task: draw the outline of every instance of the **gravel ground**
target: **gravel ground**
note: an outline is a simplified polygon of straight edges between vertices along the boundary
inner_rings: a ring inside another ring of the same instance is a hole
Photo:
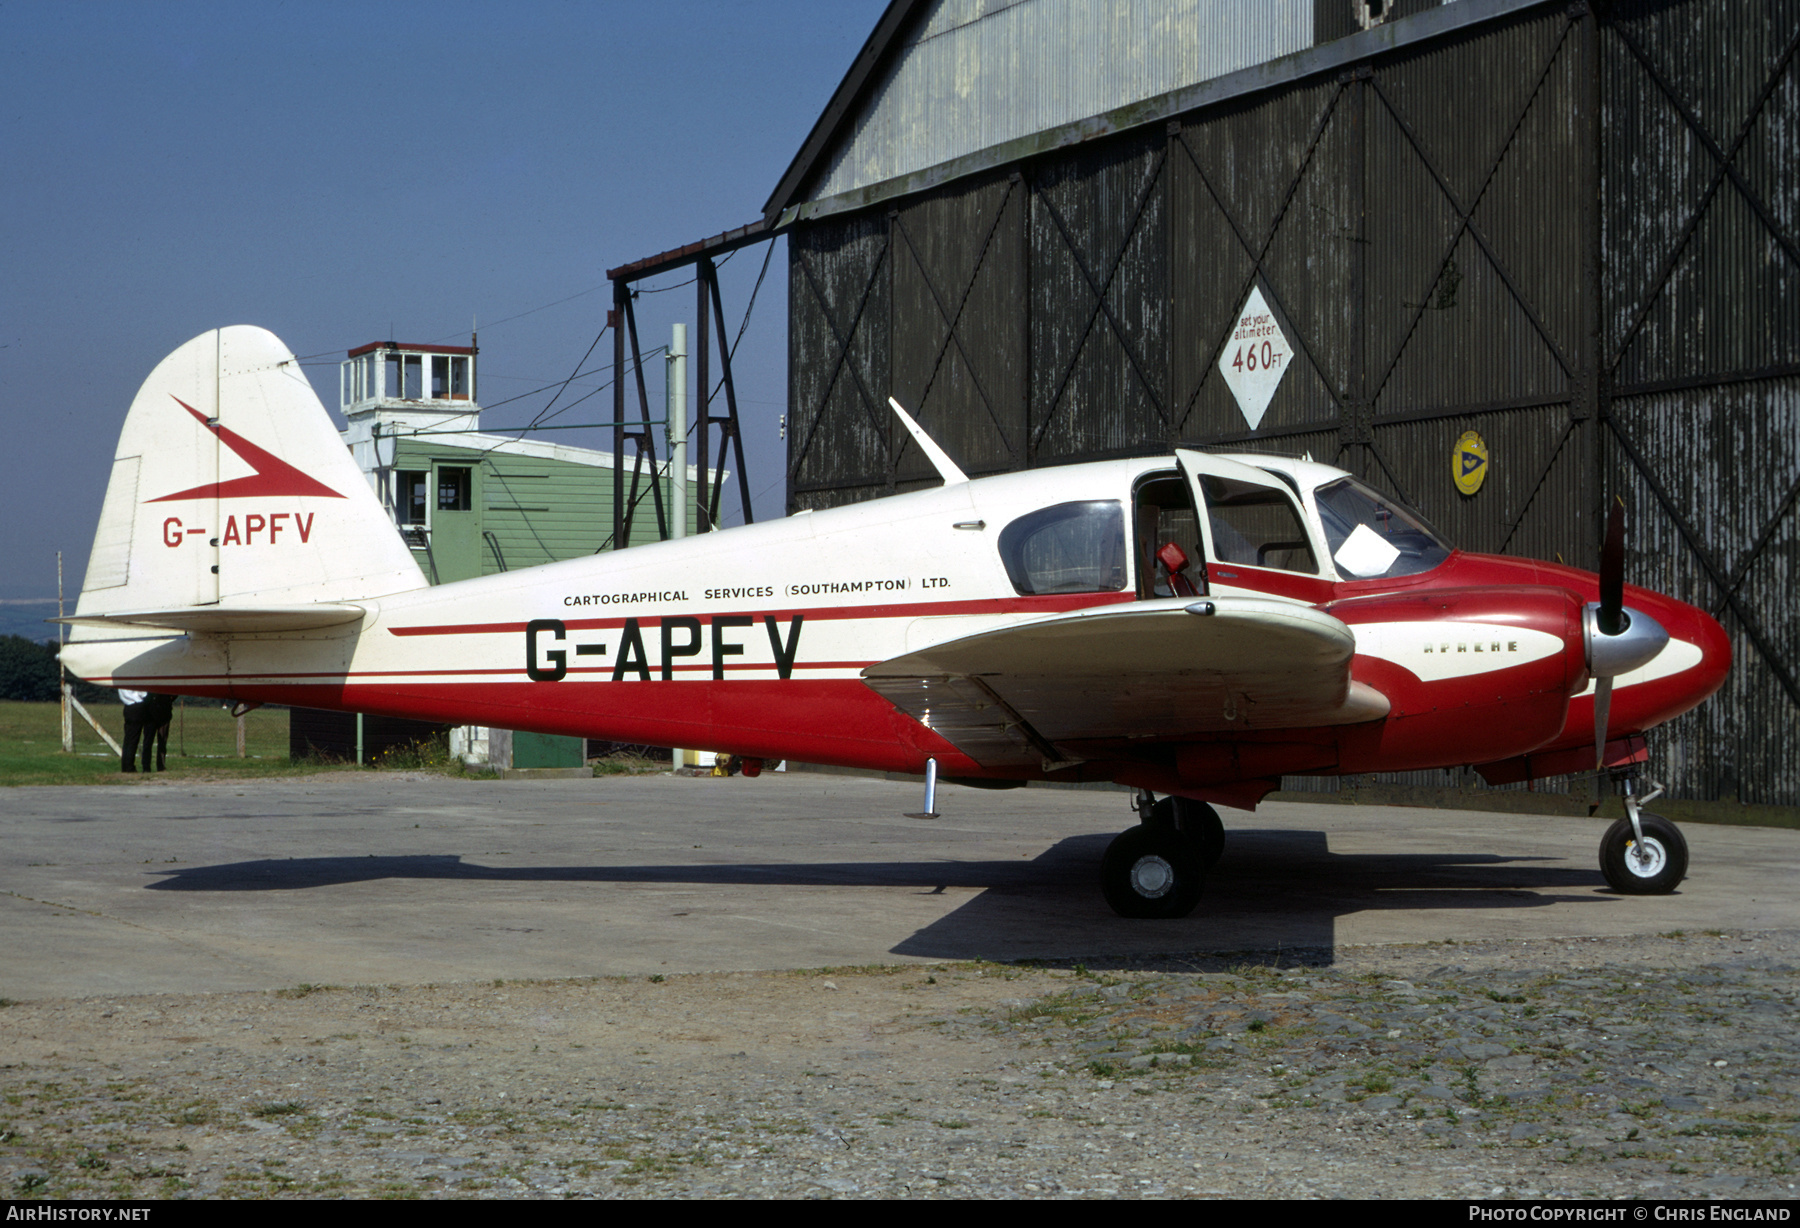
[[[0,1014],[0,1193],[31,1197],[1055,1196],[1793,1198],[1800,1136],[1800,1064],[1793,1025],[1800,932],[1667,934],[1634,940],[1461,943],[1034,967],[987,964],[422,986],[294,987],[274,992],[10,1002]]]

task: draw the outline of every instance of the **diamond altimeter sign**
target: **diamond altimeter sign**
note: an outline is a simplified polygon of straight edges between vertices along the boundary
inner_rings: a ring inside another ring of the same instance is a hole
[[[1219,357],[1219,369],[1236,400],[1249,428],[1256,430],[1289,364],[1293,351],[1278,321],[1261,294],[1260,287],[1253,287],[1245,302],[1231,336]]]

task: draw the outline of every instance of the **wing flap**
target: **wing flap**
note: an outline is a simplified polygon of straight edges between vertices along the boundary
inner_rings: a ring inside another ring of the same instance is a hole
[[[987,690],[965,676],[867,678],[865,683],[902,711],[923,723],[983,766],[1036,765],[1046,757],[1031,741],[1019,722]]]
[[[1078,757],[1067,745],[1109,740],[1179,740],[1228,732],[1356,723],[1385,716],[1389,704],[1378,692],[1350,681],[1355,636],[1344,623],[1312,607],[1258,598],[1188,598],[1099,607],[952,639],[873,665],[863,672],[866,684],[985,766],[1011,766]]]

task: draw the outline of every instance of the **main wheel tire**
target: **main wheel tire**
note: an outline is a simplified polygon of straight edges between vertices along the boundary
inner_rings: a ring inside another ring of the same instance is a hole
[[[1102,863],[1102,888],[1108,904],[1122,917],[1145,919],[1172,919],[1188,916],[1199,899],[1204,874],[1198,847],[1193,839],[1174,827],[1145,824],[1124,831],[1110,844]]]
[[[1600,865],[1608,884],[1618,893],[1637,895],[1664,894],[1672,892],[1685,876],[1688,866],[1688,851],[1685,839],[1675,824],[1659,815],[1640,811],[1640,822],[1644,839],[1644,849],[1638,850],[1632,826],[1628,818],[1619,819],[1607,829],[1600,846]]]
[[[1204,802],[1172,796],[1162,799],[1153,805],[1150,822],[1154,825],[1175,828],[1185,834],[1193,841],[1199,855],[1203,871],[1211,871],[1223,854],[1225,834],[1222,822],[1213,807]]]
[[[1210,871],[1216,865],[1223,853],[1225,842],[1225,831],[1221,820],[1213,807],[1206,803],[1189,799],[1180,799],[1181,804],[1177,809],[1177,826],[1193,840],[1199,852],[1203,871]]]

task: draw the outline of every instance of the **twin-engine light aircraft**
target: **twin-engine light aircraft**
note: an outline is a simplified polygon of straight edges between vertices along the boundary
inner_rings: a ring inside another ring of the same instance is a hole
[[[1731,661],[1727,636],[1702,610],[1622,583],[1621,521],[1613,518],[1601,575],[1541,562],[1459,552],[1406,508],[1332,466],[1271,456],[1199,453],[1083,464],[970,480],[896,404],[893,408],[944,479],[941,487],[719,532],[430,587],[285,345],[265,330],[233,326],[191,340],[155,368],[127,414],[65,660],[75,674],[106,685],[732,752],[748,764],[789,759],[1000,785],[1034,780],[1119,782],[1135,789],[1141,822],[1114,840],[1101,865],[1105,898],[1126,917],[1183,917],[1225,838],[1212,802],[1251,808],[1287,774],[1361,773],[1476,765],[1491,783],[1606,769],[1623,782],[1628,813],[1604,837],[1600,865],[1615,890],[1671,892],[1687,871],[1686,842],[1672,823],[1640,809],[1629,783],[1648,758],[1641,733],[1694,707],[1720,687]]]

